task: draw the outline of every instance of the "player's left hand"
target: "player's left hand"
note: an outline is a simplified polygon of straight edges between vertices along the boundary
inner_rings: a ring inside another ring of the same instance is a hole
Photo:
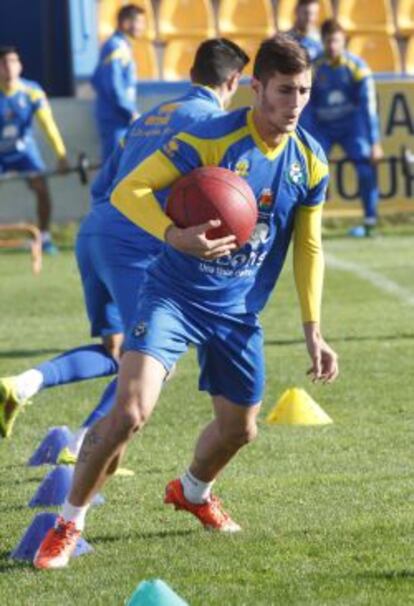
[[[56,170],[61,174],[64,174],[68,172],[69,168],[69,164],[68,160],[66,156],[62,156],[64,157],[59,158],[57,162]]]
[[[312,362],[312,366],[307,373],[311,378],[313,382],[322,381],[324,384],[333,382],[338,376],[339,372],[338,361],[338,357],[336,353],[325,341],[320,333],[319,326],[317,323],[305,323],[304,330],[307,348]]]
[[[381,160],[382,160],[384,156],[384,152],[381,144],[378,142],[379,143],[374,143],[371,148],[371,163],[375,165]]]

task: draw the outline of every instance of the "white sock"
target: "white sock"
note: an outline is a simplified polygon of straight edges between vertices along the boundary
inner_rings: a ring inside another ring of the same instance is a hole
[[[205,502],[209,499],[214,481],[210,482],[204,482],[198,479],[188,470],[187,470],[180,479],[182,485],[185,498],[189,501],[196,504],[200,504]]]
[[[73,521],[77,530],[83,531],[85,524],[85,520],[86,514],[89,508],[89,504],[79,507],[74,506],[70,504],[68,500],[65,500],[62,510],[61,515],[65,521]]]
[[[47,243],[51,242],[51,235],[49,231],[42,231],[41,234],[42,243]]]
[[[35,369],[31,369],[24,372],[17,376],[13,377],[16,393],[18,398],[25,400],[33,396],[39,392],[42,387],[43,383],[43,375],[39,370]]]
[[[68,448],[73,455],[77,457],[79,454],[85,436],[88,431],[88,427],[80,427],[74,434],[71,440],[68,445]]]

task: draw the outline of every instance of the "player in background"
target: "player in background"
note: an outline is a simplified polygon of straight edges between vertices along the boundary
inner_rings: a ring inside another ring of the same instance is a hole
[[[350,234],[357,237],[369,236],[377,222],[379,193],[377,179],[376,164],[384,157],[380,139],[380,131],[376,100],[375,84],[371,71],[363,60],[347,51],[345,33],[340,25],[331,18],[322,25],[322,38],[325,52],[314,62],[314,83],[307,113],[306,125],[321,144],[328,156],[333,145],[338,144],[343,148],[348,158],[354,162],[359,182],[359,190],[363,205],[364,215],[364,224],[351,229]]]
[[[83,528],[86,513],[92,496],[115,470],[131,438],[148,420],[160,394],[165,375],[191,342],[197,346],[201,369],[200,388],[211,393],[215,416],[198,440],[190,467],[182,476],[167,485],[165,501],[196,516],[205,528],[225,532],[235,532],[241,529],[224,510],[219,500],[211,495],[212,483],[241,447],[254,439],[265,380],[263,338],[258,316],[278,279],[293,232],[295,278],[300,300],[305,338],[312,365],[309,372],[315,381],[331,382],[338,374],[336,355],[323,339],[320,327],[320,309],[323,279],[323,258],[321,242],[321,215],[328,179],[327,161],[317,142],[297,125],[300,113],[308,100],[311,86],[311,70],[308,54],[287,35],[278,35],[262,44],[256,56],[252,84],[255,105],[210,120],[181,133],[141,163],[120,171],[113,185],[111,199],[114,205],[136,225],[167,244],[148,269],[135,316],[126,338],[125,353],[121,359],[116,404],[110,414],[92,427],[85,438],[76,466],[72,488],[56,527],[47,533],[34,559],[35,568],[56,568],[66,566]],[[221,222],[212,221],[197,227],[180,229],[165,215],[156,198],[157,193],[169,187],[181,176],[202,165],[216,165],[231,169],[244,176],[256,195],[259,209],[258,226],[249,243],[237,251],[234,235],[208,241],[206,231]]]
[[[11,46],[0,47],[0,174],[10,172],[29,173],[40,173],[27,178],[27,183],[36,196],[38,223],[42,238],[43,251],[48,254],[56,254],[57,248],[52,241],[50,230],[50,225],[52,204],[50,194],[46,180],[41,174],[46,168],[33,134],[33,122],[35,118],[57,157],[57,171],[65,172],[68,166],[65,146],[53,117],[52,112],[45,93],[40,86],[35,82],[21,77],[23,67],[17,49]]]
[[[162,243],[134,225],[110,203],[109,196],[112,183],[119,171],[125,174],[175,133],[192,123],[222,113],[236,92],[242,71],[249,59],[242,49],[232,42],[224,39],[213,39],[202,43],[196,53],[191,73],[192,84],[187,93],[180,98],[163,103],[137,120],[131,127],[127,135],[101,170],[92,186],[92,209],[82,224],[77,238],[76,251],[84,292],[85,302],[91,328],[91,335],[103,337],[103,345],[91,345],[75,349],[14,377],[6,377],[0,380],[0,431],[2,435],[10,435],[16,416],[27,401],[42,389],[72,382],[116,373],[120,347],[125,325],[129,323],[137,304],[138,290],[147,266],[160,251]],[[72,444],[61,454],[60,463],[74,462],[88,427],[106,414],[113,404],[116,385],[114,381],[106,387],[99,404],[76,433]],[[166,201],[164,195],[159,198],[161,205]]]
[[[117,16],[117,29],[113,34],[104,44],[100,52],[99,61],[92,78],[92,84],[96,92],[95,114],[97,127],[101,142],[102,158],[104,162],[109,157],[133,120],[138,117],[136,94],[137,81],[136,67],[132,53],[132,40],[140,38],[144,34],[146,25],[146,18],[144,9],[133,4],[128,4],[120,9]]]
[[[295,9],[295,22],[293,28],[288,32],[302,47],[306,49],[312,62],[323,52],[323,47],[320,39],[319,28],[319,17],[320,9],[319,0],[298,0]]]

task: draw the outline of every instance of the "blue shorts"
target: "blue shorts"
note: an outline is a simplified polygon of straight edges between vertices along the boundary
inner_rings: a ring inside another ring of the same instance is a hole
[[[46,170],[46,166],[36,145],[33,143],[28,145],[26,149],[22,151],[17,151],[4,154],[0,154],[0,174],[11,171],[16,172],[42,172]]]
[[[91,328],[91,335],[95,337],[124,332],[134,318],[138,302],[138,293],[145,276],[147,266],[152,261],[152,256],[137,252],[137,249],[122,240],[97,234],[82,234],[82,227],[76,240],[76,257],[81,277],[86,308]]]
[[[249,314],[236,316],[218,314],[203,308],[170,298],[159,291],[143,287],[134,322],[128,329],[124,349],[142,352],[153,357],[162,363],[168,371],[191,344],[197,346],[200,369],[199,389],[208,392],[213,396],[221,395],[238,405],[249,406],[259,403],[263,396],[265,377],[265,371],[262,329],[256,317]]]

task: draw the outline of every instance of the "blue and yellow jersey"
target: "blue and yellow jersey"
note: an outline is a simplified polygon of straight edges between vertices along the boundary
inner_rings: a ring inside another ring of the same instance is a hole
[[[53,117],[45,92],[36,82],[21,78],[13,89],[9,91],[0,90],[0,154],[13,154],[23,152],[34,144],[33,129],[33,120],[36,119],[58,158],[66,155],[65,147]]]
[[[132,48],[127,36],[117,31],[107,40],[101,49],[98,64],[92,78],[92,83],[97,93],[96,108],[97,117],[104,122],[117,123],[128,125],[137,110],[136,103],[136,87],[137,83],[136,68],[132,53]]]
[[[300,31],[293,28],[287,34],[294,39],[307,51],[310,58],[312,62],[323,52],[323,46],[321,42],[319,37],[310,35],[303,35]]]
[[[122,180],[141,162],[174,135],[195,122],[201,121],[223,112],[219,98],[213,90],[202,86],[192,85],[187,93],[179,98],[161,104],[139,118],[130,127],[125,138],[100,170],[92,186],[92,211],[82,226],[82,233],[97,233],[119,238],[133,246],[136,252],[142,251],[143,263],[149,255],[159,251],[161,244],[159,240],[132,223],[110,203],[110,194],[115,185]],[[166,200],[166,192],[157,192],[158,203],[163,206]]]
[[[335,63],[324,54],[314,62],[314,78],[310,101],[310,114],[316,120],[316,124],[337,129],[347,130],[347,124],[356,120],[365,126],[367,138],[371,144],[378,141],[380,134],[375,92],[375,86],[371,71],[365,62],[360,58],[346,51]]]
[[[294,229],[296,233],[295,242],[295,274],[301,302],[303,321],[318,321],[323,274],[320,239],[321,208],[324,201],[328,178],[328,167],[326,158],[318,143],[301,128],[283,138],[282,142],[275,148],[269,148],[259,135],[254,124],[253,110],[245,108],[209,120],[179,134],[122,179],[118,180],[111,197],[112,203],[135,223],[162,239],[166,229],[171,222],[154,203],[154,193],[169,187],[181,176],[200,166],[220,166],[234,171],[248,182],[256,196],[259,215],[258,222],[249,242],[230,256],[212,261],[201,260],[182,253],[167,245],[147,271],[167,293],[215,311],[236,314],[256,314],[263,308],[280,274]]]

